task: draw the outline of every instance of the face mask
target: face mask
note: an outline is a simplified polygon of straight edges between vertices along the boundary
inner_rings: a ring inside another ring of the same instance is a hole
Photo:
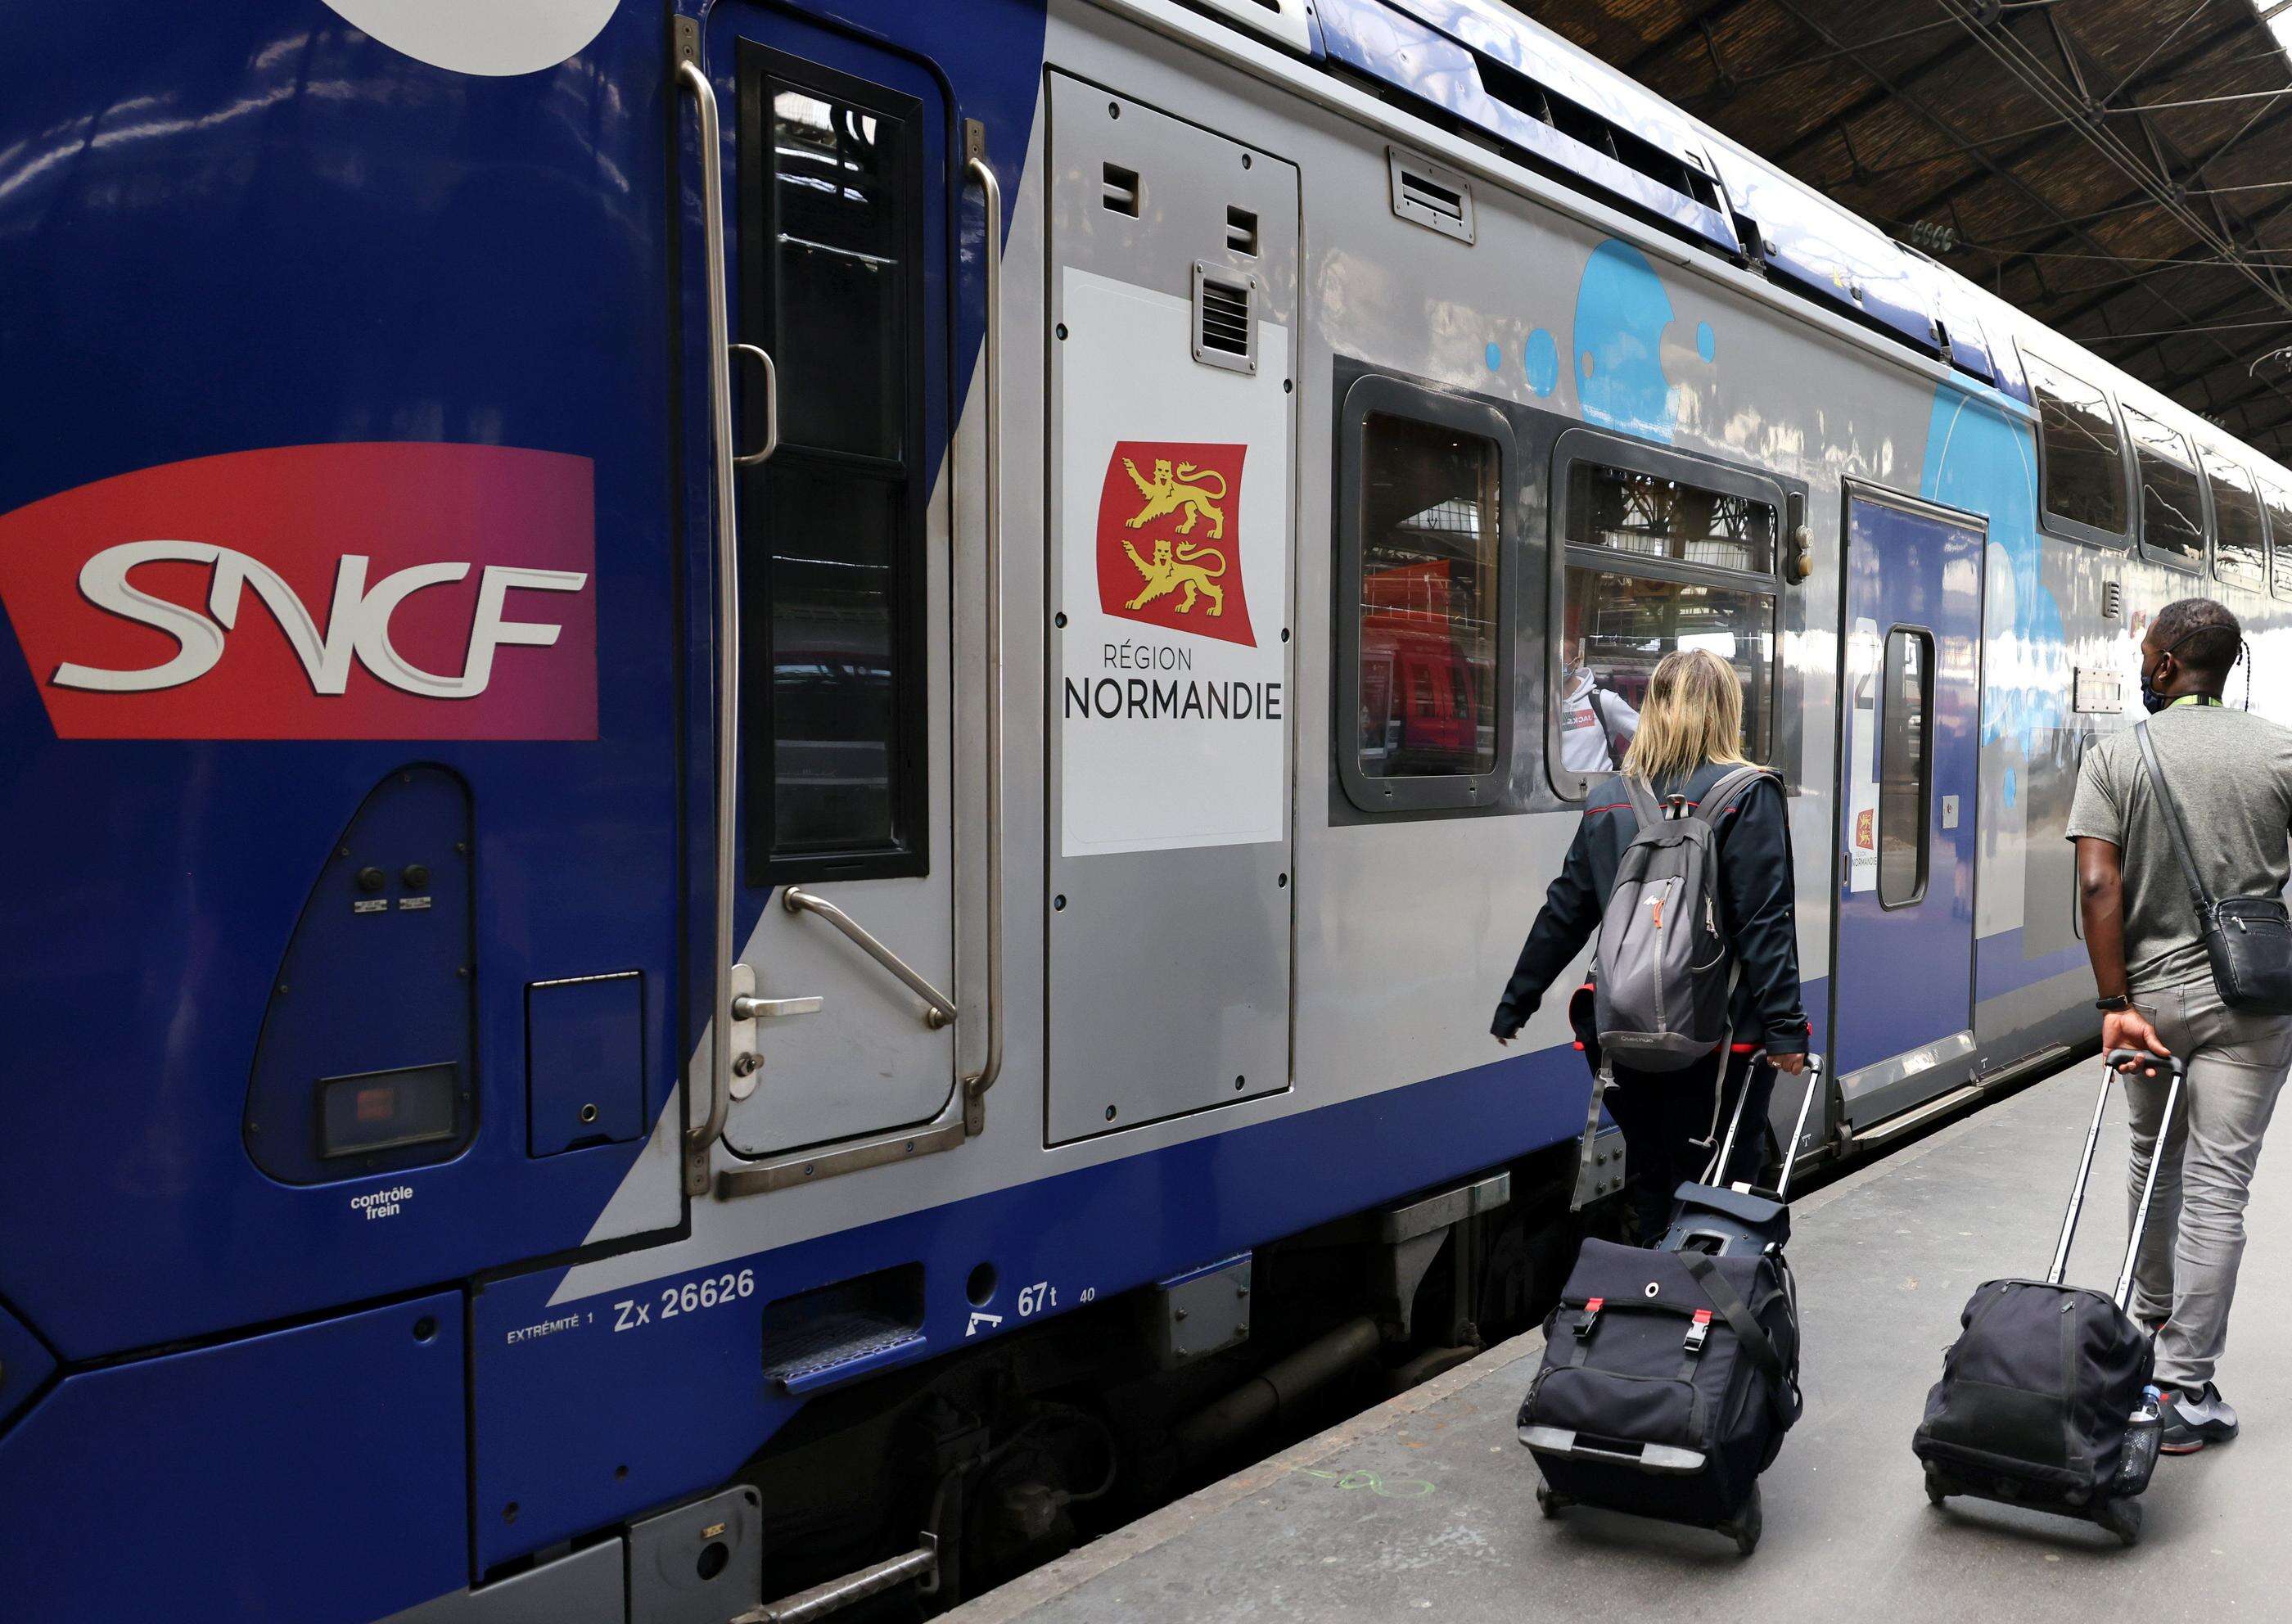
[[[2140,683],[2142,702],[2146,711],[2153,715],[2160,712],[2172,703],[2172,699],[2157,690],[2152,680],[2152,675],[2145,667],[2141,673]]]

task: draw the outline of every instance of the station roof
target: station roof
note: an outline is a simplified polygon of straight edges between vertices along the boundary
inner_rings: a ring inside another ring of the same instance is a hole
[[[1520,10],[1836,202],[1931,255],[2280,461],[2292,462],[2292,0],[1926,0],[1895,7],[1853,0],[1519,0]]]

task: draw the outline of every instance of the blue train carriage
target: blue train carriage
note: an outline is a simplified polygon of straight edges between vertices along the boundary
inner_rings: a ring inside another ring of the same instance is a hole
[[[496,14],[435,0],[131,1],[93,53],[64,14],[16,7],[1,25],[0,232],[10,244],[0,471],[0,723],[11,843],[8,1114],[0,1164],[0,1589],[28,1620],[184,1618],[715,1620],[821,1580],[956,1600],[1191,1474],[1335,1378],[1413,1380],[1520,1318],[1615,1165],[1556,1006],[1504,1057],[1483,1036],[1493,996],[1655,657],[1701,645],[1742,671],[1753,748],[1790,780],[1809,1006],[1838,1079],[1813,1132],[1841,1153],[2040,1066],[2094,1036],[2062,826],[2081,744],[2121,724],[2144,618],[2173,595],[2216,591],[2245,614],[2272,675],[2292,575],[2292,475],[1930,263],[1507,10],[1457,0],[682,6],[580,0]]]

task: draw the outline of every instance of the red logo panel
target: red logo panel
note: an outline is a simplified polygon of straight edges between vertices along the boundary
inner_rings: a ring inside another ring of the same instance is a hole
[[[0,516],[0,598],[61,739],[594,739],[597,702],[593,465],[585,456],[474,444],[387,441],[272,448],[163,465],[78,487]]]
[[[1110,455],[1098,508],[1097,568],[1102,612],[1171,631],[1190,633],[1255,647],[1240,567],[1239,497],[1246,444],[1120,441]]]

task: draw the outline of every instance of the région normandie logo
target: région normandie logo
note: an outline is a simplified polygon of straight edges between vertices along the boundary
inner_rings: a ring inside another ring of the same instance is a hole
[[[1255,647],[1240,570],[1239,497],[1246,444],[1120,441],[1110,453],[1098,509],[1096,562],[1102,612],[1161,628]]]

